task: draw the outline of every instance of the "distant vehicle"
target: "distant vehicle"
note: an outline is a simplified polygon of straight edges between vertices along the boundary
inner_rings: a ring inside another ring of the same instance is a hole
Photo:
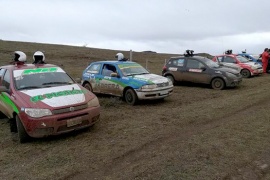
[[[200,56],[195,56],[192,52],[186,54],[183,56],[171,57],[163,68],[162,73],[163,76],[168,78],[172,80],[173,83],[183,81],[197,83],[210,84],[212,88],[220,90],[226,87],[233,87],[237,86],[241,83],[242,79],[240,72],[231,68],[220,66],[218,63],[214,62],[210,59]]]
[[[75,130],[90,127],[99,120],[100,114],[100,107],[98,99],[95,95],[76,83],[65,71],[56,65],[48,64],[24,64],[25,59],[11,65],[1,66],[0,69],[0,111],[10,119],[10,128],[12,133],[18,134],[17,139],[22,143],[27,142],[32,137],[37,138],[65,133]]]
[[[214,56],[212,60],[215,62],[228,63],[237,64],[241,66],[242,70],[241,69],[241,74],[244,78],[248,78],[252,76],[259,75],[263,73],[262,65],[256,62],[252,62],[250,61],[246,58],[240,55],[232,54],[232,52],[227,52],[226,54]]]
[[[252,61],[258,63],[262,65],[262,59],[261,61],[260,55],[250,54],[244,52],[242,53],[236,54],[242,56],[246,58],[250,61]]]
[[[99,61],[91,63],[83,72],[82,77],[82,85],[91,92],[104,94],[108,94],[121,97],[130,105],[134,105],[140,100],[163,99],[167,97],[172,94],[173,90],[173,84],[170,80],[159,75],[149,73],[146,69],[139,64],[135,62],[127,61]]]

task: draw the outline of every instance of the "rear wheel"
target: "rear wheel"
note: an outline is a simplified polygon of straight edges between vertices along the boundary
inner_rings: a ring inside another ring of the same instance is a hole
[[[241,72],[242,77],[247,78],[249,78],[251,76],[251,72],[247,69],[243,69]]]
[[[220,78],[217,78],[213,79],[211,83],[211,87],[214,89],[220,90],[224,89],[225,85],[225,82]]]
[[[91,92],[93,92],[93,90],[90,84],[89,83],[85,83],[83,86],[88,90]]]
[[[175,84],[175,80],[173,76],[169,75],[166,76],[166,77],[171,80],[173,84]]]
[[[24,143],[29,141],[30,137],[27,133],[19,117],[17,115],[16,117],[17,131],[18,131],[17,134],[18,134],[18,138],[20,142],[20,143]]]
[[[131,105],[135,105],[137,103],[138,99],[138,98],[134,90],[132,89],[127,89],[125,92],[124,97],[126,102]]]

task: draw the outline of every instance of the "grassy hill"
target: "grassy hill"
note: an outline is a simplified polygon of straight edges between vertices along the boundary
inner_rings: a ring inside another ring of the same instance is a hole
[[[28,63],[32,63],[33,59],[32,57],[35,51],[40,51],[44,52],[46,59],[44,60],[48,63],[55,64],[63,67],[73,78],[80,77],[82,72],[90,63],[94,61],[105,60],[113,60],[117,52],[122,52],[128,59],[130,55],[129,51],[102,49],[93,48],[85,47],[72,46],[62,45],[49,44],[35,43],[26,42],[6,41],[0,40],[0,66],[7,64],[12,60],[13,56],[13,52],[17,50],[25,52],[27,56]],[[137,62],[148,69],[151,73],[161,74],[161,71],[166,59],[168,59],[172,56],[176,56],[179,54],[166,54],[156,53],[146,51],[142,52],[133,52],[132,57],[133,61]],[[204,53],[201,54],[207,57],[212,55]]]

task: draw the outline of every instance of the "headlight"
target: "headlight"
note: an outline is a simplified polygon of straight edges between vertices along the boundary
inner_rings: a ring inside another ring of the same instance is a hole
[[[157,85],[156,84],[152,84],[150,85],[146,85],[142,86],[141,90],[142,89],[153,89],[157,88]]]
[[[227,72],[226,72],[226,76],[230,78],[235,78],[237,76],[231,73]]]
[[[52,115],[52,112],[48,109],[43,109],[29,108],[25,108],[24,112],[29,116],[35,118],[39,118],[44,116],[48,116]]]
[[[169,86],[173,85],[172,81],[168,78]]]
[[[88,105],[88,107],[96,107],[100,106],[99,101],[97,97],[95,97],[95,98],[91,100],[87,103]]]

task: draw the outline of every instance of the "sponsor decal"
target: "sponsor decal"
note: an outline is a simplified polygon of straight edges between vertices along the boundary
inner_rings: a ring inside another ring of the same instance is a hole
[[[189,72],[196,72],[201,73],[202,71],[202,69],[189,69]]]
[[[51,99],[56,97],[65,96],[80,94],[84,94],[88,92],[85,90],[80,90],[76,89],[78,90],[67,90],[55,92],[43,94],[44,95],[37,95],[30,98],[30,102],[31,101],[35,103],[39,101],[41,101],[45,99]]]
[[[14,103],[9,97],[10,96],[5,95],[7,94],[1,93],[0,96],[0,101],[4,102],[6,104],[11,106],[13,110],[17,113],[19,113],[19,111],[15,104]]]
[[[43,68],[31,69],[27,69],[23,71],[22,75],[33,74],[41,73],[50,72],[57,72],[58,68],[56,67],[53,67],[49,68]]]
[[[177,71],[177,68],[173,67],[172,67],[167,68],[171,71]]]

